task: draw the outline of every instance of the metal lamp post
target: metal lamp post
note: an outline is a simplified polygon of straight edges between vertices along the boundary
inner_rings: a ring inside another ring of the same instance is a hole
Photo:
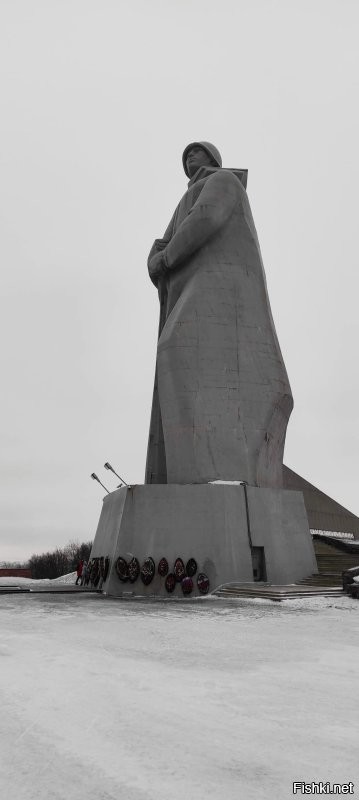
[[[90,477],[94,480],[95,480],[104,488],[107,493],[111,493],[109,491],[100,480],[96,474],[94,473],[92,473]]]
[[[109,462],[107,462],[103,465],[106,469],[111,471],[118,477],[122,484],[126,485],[125,486],[129,487],[129,483],[128,485],[124,480],[113,468]]]

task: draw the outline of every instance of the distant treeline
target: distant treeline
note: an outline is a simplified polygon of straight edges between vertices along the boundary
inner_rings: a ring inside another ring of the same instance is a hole
[[[71,540],[64,548],[57,548],[53,551],[44,553],[39,555],[37,554],[32,555],[28,562],[28,566],[31,571],[32,579],[38,579],[47,578],[51,579],[56,578],[74,571],[77,565],[80,560],[88,560],[90,555],[92,545],[92,541],[80,543]]]

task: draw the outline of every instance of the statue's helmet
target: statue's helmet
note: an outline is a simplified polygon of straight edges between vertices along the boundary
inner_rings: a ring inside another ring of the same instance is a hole
[[[193,142],[187,145],[183,153],[182,157],[183,167],[186,174],[188,178],[189,176],[186,163],[187,157],[189,150],[193,147],[200,147],[210,156],[213,161],[214,165],[220,167],[222,166],[222,159],[220,153],[216,147],[212,143],[204,141],[199,142]]]

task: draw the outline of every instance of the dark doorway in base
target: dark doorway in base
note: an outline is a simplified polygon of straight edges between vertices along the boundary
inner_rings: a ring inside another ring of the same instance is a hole
[[[253,579],[255,582],[262,581],[260,582],[267,581],[265,560],[264,547],[252,546],[251,549],[252,561],[253,575]]]

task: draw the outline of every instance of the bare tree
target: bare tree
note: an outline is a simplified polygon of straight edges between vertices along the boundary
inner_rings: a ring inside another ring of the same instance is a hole
[[[29,560],[28,565],[31,570],[32,577],[36,579],[50,578],[50,579],[59,577],[75,570],[78,562],[85,559],[88,560],[91,552],[92,542],[87,542],[81,543],[72,541],[62,549],[57,547],[54,551],[38,554],[33,554]]]

